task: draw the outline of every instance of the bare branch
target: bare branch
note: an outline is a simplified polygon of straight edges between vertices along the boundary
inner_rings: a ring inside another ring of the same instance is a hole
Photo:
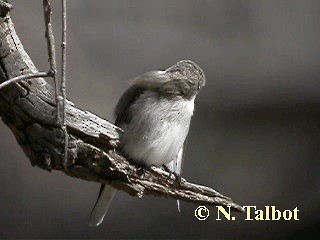
[[[61,78],[61,93],[63,100],[63,112],[62,129],[64,133],[64,163],[65,169],[67,166],[68,142],[68,138],[66,122],[66,55],[67,37],[67,33],[66,8],[66,0],[62,0],[62,41],[61,45],[62,51],[62,57]]]
[[[21,81],[34,78],[45,77],[51,77],[52,75],[53,74],[49,71],[50,72],[40,72],[27,74],[19,76],[16,77],[8,80],[0,84],[0,89],[1,89],[13,83],[17,83]]]
[[[47,40],[48,53],[50,66],[50,71],[52,72],[52,76],[54,81],[55,89],[56,108],[57,114],[57,123],[61,123],[60,111],[59,102],[59,94],[57,81],[56,76],[57,72],[57,68],[55,50],[55,43],[52,25],[52,12],[51,7],[50,0],[43,0],[44,16],[46,29],[45,36]]]

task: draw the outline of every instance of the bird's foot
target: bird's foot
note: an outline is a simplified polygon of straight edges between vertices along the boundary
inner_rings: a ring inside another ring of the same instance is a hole
[[[136,163],[137,169],[139,174],[140,172],[141,176],[144,176],[146,173],[147,169],[151,168],[143,163]]]
[[[168,179],[169,177],[170,179],[173,174],[175,177],[175,182],[177,182],[180,186],[182,181],[180,174],[179,176],[179,174],[175,172],[170,170],[166,165],[162,165],[163,169],[167,172],[169,173]]]
[[[142,162],[135,161],[135,160],[129,157],[124,154],[124,155],[128,161],[136,167],[137,173],[137,174],[142,176],[143,177],[146,173],[147,170],[151,168]]]
[[[164,163],[162,166],[163,170],[167,172],[168,174],[169,172],[169,179],[173,173]]]
[[[182,180],[181,176],[177,173],[173,172],[173,175],[175,176],[175,180],[180,186],[182,182]]]

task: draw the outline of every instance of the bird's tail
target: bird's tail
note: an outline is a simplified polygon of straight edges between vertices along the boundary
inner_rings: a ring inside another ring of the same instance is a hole
[[[181,201],[177,200],[177,207],[179,214],[181,212],[180,209],[180,202]]]
[[[99,226],[102,222],[106,214],[114,196],[116,195],[117,190],[108,185],[102,185],[101,188],[99,196],[95,205],[91,213],[88,224],[90,226]]]

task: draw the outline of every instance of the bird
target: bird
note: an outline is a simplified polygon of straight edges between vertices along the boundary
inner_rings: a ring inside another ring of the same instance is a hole
[[[156,70],[145,73],[131,80],[131,85],[124,93],[119,100],[114,110],[115,124],[123,129],[123,133],[119,138],[120,142],[119,149],[126,158],[137,164],[148,167],[152,166],[163,167],[178,177],[181,175],[183,160],[183,154],[185,142],[189,129],[191,120],[194,110],[195,99],[201,88],[205,86],[206,80],[203,70],[194,62],[190,60],[181,60],[176,63],[165,70]],[[92,211],[89,220],[89,226],[97,226],[101,224],[117,191],[109,185],[102,184],[98,198]],[[177,201],[179,212],[180,210],[179,199]]]

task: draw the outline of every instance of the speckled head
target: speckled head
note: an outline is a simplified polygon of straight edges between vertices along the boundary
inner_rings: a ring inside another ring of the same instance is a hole
[[[204,73],[202,69],[195,63],[189,60],[182,60],[165,70],[165,74],[169,80],[161,85],[159,89],[161,93],[168,97],[173,98],[179,98],[190,99],[194,97],[200,90],[204,86],[206,81]]]

